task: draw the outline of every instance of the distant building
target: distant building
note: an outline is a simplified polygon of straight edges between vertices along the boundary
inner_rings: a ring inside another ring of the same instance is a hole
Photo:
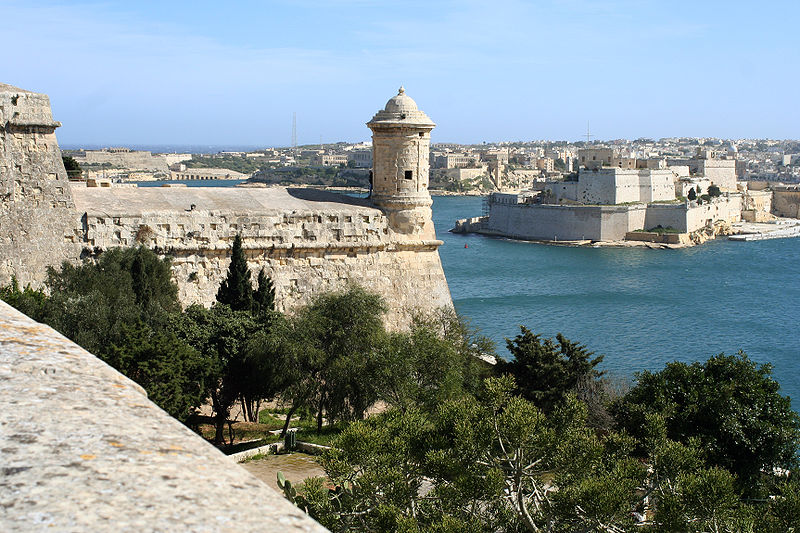
[[[675,174],[669,169],[626,169],[610,167],[606,168],[580,169],[577,181],[548,181],[546,186],[554,203],[570,203],[612,205],[629,203],[669,201],[675,199]]]
[[[554,165],[555,161],[549,157],[545,157],[543,158],[538,158],[536,162],[536,168],[543,171],[548,172],[554,172]]]
[[[456,168],[471,168],[477,166],[478,159],[477,155],[465,153],[435,153],[434,160],[434,167],[437,168],[451,169]]]
[[[627,169],[633,169],[637,168],[637,162],[636,158],[622,155],[618,150],[609,148],[594,148],[590,149],[582,149],[578,151],[579,165],[591,169],[606,166]]]
[[[335,166],[346,165],[348,160],[348,156],[344,154],[319,154],[312,158],[312,164],[316,165],[325,166]]]
[[[237,180],[248,179],[247,175],[227,169],[213,168],[189,168],[182,171],[174,171],[170,173],[171,179],[176,180]]]
[[[347,157],[348,161],[352,161],[357,168],[372,168],[372,149],[359,149],[357,150],[353,150],[349,152]]]
[[[692,174],[700,175],[706,177],[723,191],[737,191],[736,159],[734,159],[730,152],[717,152],[700,148],[692,158],[686,159],[669,159],[667,163],[671,166],[676,165],[684,165],[689,167]]]

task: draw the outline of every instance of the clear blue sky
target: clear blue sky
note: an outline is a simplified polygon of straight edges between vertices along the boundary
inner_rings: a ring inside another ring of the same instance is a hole
[[[292,112],[297,112],[298,142],[308,143],[367,140],[370,132],[364,125],[401,84],[438,125],[433,142],[479,143],[485,141],[547,139],[578,140],[589,122],[598,139],[677,136],[800,138],[800,2],[621,0],[516,1],[512,0],[448,1],[307,0],[222,2],[132,1],[120,2],[0,1],[6,51],[0,64],[0,81],[50,95],[55,118],[65,125],[57,131],[61,144],[209,144],[290,145]]]

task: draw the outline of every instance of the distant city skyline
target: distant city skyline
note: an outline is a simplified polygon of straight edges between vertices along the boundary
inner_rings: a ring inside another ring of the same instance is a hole
[[[63,145],[214,145],[287,146],[291,143],[292,113],[296,111],[298,144],[368,141],[370,133],[364,124],[401,86],[437,124],[431,142],[473,143],[543,139],[578,141],[585,138],[587,119],[595,139],[694,137],[800,139],[800,108],[796,99],[800,75],[794,63],[800,51],[796,28],[800,7],[796,2],[667,2],[619,0],[605,1],[573,0],[530,2],[508,0],[386,3],[372,0],[240,2],[228,5],[212,2],[130,2],[0,1],[6,24],[4,32],[11,49],[4,59],[0,81],[50,96],[55,119],[65,124],[56,132]]]

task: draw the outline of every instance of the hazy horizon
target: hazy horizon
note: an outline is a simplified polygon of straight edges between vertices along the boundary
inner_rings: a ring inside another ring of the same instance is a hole
[[[6,20],[5,41],[16,44],[5,59],[0,81],[50,96],[54,118],[64,123],[57,136],[64,145],[215,145],[290,146],[293,112],[297,113],[298,144],[359,142],[370,138],[365,124],[401,86],[437,124],[432,141],[468,144],[536,139],[582,140],[588,121],[596,139],[691,137],[799,139],[800,110],[796,100],[799,73],[792,63],[800,51],[795,25],[800,18],[800,4],[792,2],[749,3],[557,0],[534,2],[511,0],[384,3],[374,0],[240,2],[229,6],[213,2],[77,2],[46,0],[34,3],[0,0]]]

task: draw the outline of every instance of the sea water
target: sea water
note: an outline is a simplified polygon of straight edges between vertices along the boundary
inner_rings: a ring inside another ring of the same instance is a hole
[[[800,237],[739,243],[720,238],[700,246],[676,250],[656,250],[645,248],[604,248],[553,246],[482,236],[447,233],[457,219],[481,215],[481,197],[434,197],[433,214],[438,238],[444,241],[440,255],[456,310],[497,343],[498,355],[508,357],[504,339],[516,336],[521,325],[548,338],[559,334],[586,345],[589,350],[605,356],[600,368],[625,378],[643,370],[660,371],[668,361],[699,362],[719,353],[734,354],[741,350],[758,363],[771,363],[784,395],[792,396],[794,409],[800,408],[800,337],[797,324],[800,317]]]

